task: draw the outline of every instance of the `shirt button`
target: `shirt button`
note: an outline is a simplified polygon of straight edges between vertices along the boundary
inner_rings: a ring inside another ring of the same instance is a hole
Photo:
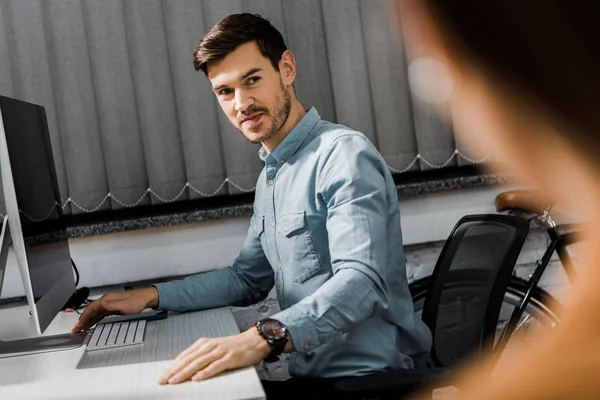
[[[280,270],[281,270],[281,264],[277,264],[277,269]]]
[[[284,158],[283,160],[282,158],[280,161],[280,164],[284,164],[285,162]]]
[[[275,222],[273,219],[271,222],[271,226],[274,227],[275,227]]]
[[[283,231],[286,232],[288,231],[288,226],[284,226]]]
[[[272,186],[274,184],[274,180],[273,179],[269,179],[271,180],[268,180],[268,184]]]
[[[310,345],[309,343],[305,343],[304,348],[304,349],[308,351],[309,349],[310,351]]]

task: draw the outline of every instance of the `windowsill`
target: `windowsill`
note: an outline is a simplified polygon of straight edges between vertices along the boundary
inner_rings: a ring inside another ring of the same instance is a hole
[[[253,210],[252,203],[254,199],[254,193],[240,195],[226,196],[215,198],[209,198],[173,204],[146,206],[131,209],[106,211],[90,214],[82,214],[68,217],[68,234],[70,238],[78,238],[104,234],[158,227],[174,226],[183,224],[251,216]],[[511,182],[511,178],[506,174],[488,174],[479,172],[471,167],[464,167],[446,170],[443,175],[436,171],[430,171],[411,174],[405,174],[395,177],[399,199],[426,194],[472,188],[494,186]]]

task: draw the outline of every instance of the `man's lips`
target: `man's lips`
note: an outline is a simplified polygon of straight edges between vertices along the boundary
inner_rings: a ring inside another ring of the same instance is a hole
[[[248,117],[244,118],[241,122],[241,124],[243,124],[247,122],[254,123],[252,122],[257,122],[259,119],[263,114],[264,113],[255,113]]]

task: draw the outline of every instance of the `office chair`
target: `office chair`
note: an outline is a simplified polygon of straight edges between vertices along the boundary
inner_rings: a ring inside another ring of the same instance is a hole
[[[346,378],[336,382],[335,389],[344,399],[398,399],[417,389],[430,386],[445,387],[449,381],[479,364],[482,355],[490,353],[493,347],[497,324],[507,285],[529,230],[529,224],[524,219],[508,215],[472,215],[463,217],[453,229],[440,254],[432,276],[432,285],[426,297],[422,315],[423,320],[432,332],[433,344],[428,367],[411,370],[394,370],[358,377]]]

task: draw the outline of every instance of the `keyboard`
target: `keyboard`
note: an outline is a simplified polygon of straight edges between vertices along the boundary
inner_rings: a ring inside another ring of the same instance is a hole
[[[132,320],[132,321],[105,323],[99,323],[94,330],[89,342],[87,343],[86,351],[93,351],[113,348],[141,344],[144,342],[144,337],[146,325],[146,320]]]

